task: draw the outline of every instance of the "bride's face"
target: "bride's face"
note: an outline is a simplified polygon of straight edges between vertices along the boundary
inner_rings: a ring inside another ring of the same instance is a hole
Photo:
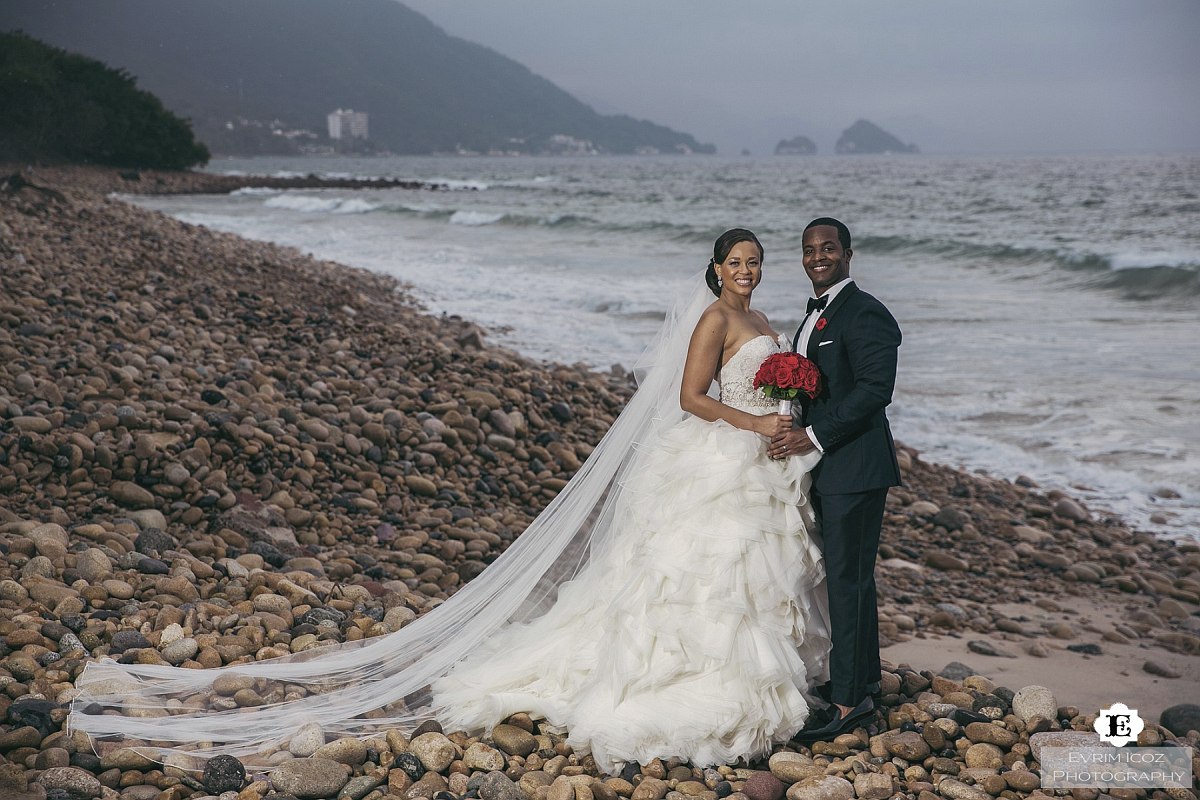
[[[723,283],[722,293],[729,292],[736,295],[749,296],[761,280],[761,257],[758,249],[754,242],[745,241],[734,244],[723,263],[717,265],[717,272]]]

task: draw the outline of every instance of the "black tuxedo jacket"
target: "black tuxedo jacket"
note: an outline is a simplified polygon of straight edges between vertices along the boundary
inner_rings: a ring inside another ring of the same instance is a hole
[[[811,335],[806,355],[818,365],[823,377],[822,393],[804,408],[804,424],[810,426],[826,452],[814,471],[814,489],[820,494],[854,493],[900,485],[900,474],[885,408],[891,402],[897,370],[897,353],[902,337],[895,319],[881,302],[852,283],[844,287],[820,316]],[[799,330],[792,344],[797,345]]]

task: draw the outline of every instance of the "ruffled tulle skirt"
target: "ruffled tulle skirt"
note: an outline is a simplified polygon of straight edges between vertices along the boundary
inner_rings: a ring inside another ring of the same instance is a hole
[[[621,502],[612,532],[596,541],[589,561],[574,579],[561,585],[551,610],[530,622],[506,625],[432,687],[440,720],[448,729],[483,730],[515,712],[527,712],[565,731],[576,752],[590,752],[600,767],[614,773],[625,763],[675,756],[703,766],[760,756],[801,729],[809,713],[808,688],[825,680],[829,638],[823,570],[807,493],[810,471],[820,454],[775,461],[766,457],[763,438],[721,422],[711,424],[692,417],[669,429],[641,455],[622,484]]]

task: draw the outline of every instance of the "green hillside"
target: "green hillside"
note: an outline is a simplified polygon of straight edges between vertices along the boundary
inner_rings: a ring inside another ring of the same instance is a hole
[[[6,0],[0,23],[127,70],[174,111],[192,121],[201,140],[222,146],[247,124],[303,129],[325,136],[327,114],[340,107],[369,112],[371,144],[400,153],[452,152],[458,150],[540,152],[579,147],[607,153],[662,152],[712,152],[689,135],[626,116],[603,116],[520,64],[485,47],[450,36],[421,15],[391,0],[59,0]]]

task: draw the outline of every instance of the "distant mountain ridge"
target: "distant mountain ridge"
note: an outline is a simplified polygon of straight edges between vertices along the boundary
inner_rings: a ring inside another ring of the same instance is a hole
[[[465,151],[539,152],[668,153],[715,152],[715,148],[667,127],[621,115],[602,115],[526,67],[488,48],[449,36],[425,17],[394,0],[6,0],[0,25],[126,70],[174,112],[192,121],[199,139],[211,144],[228,139],[232,121],[243,119],[324,133],[326,115],[337,108],[350,108],[370,114],[370,137],[375,146],[406,154]]]

